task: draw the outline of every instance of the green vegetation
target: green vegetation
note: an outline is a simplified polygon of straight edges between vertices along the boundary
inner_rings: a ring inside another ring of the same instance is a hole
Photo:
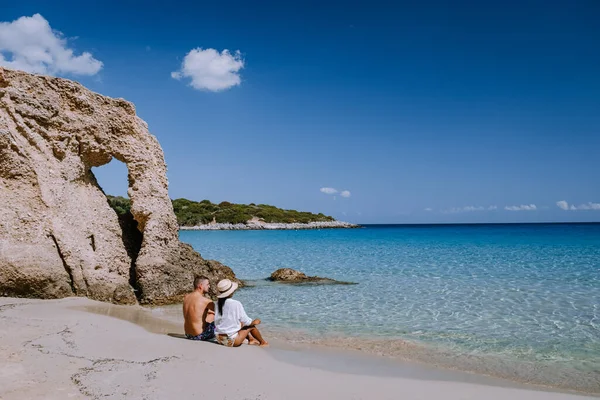
[[[257,205],[253,203],[248,205],[225,202],[215,204],[207,200],[197,202],[181,198],[172,201],[174,211],[180,226],[192,226],[209,223],[214,220],[218,223],[245,223],[254,217],[258,218],[268,223],[301,223],[334,221],[334,218],[325,215],[321,213],[315,214],[308,212],[301,212],[294,210],[284,210],[273,206],[262,204]],[[127,213],[130,209],[130,200],[119,196],[113,196],[107,195],[110,206],[120,215]]]
[[[108,201],[111,207],[115,210],[118,215],[122,215],[127,214],[130,210],[131,205],[129,199],[119,196],[115,196],[107,195]]]

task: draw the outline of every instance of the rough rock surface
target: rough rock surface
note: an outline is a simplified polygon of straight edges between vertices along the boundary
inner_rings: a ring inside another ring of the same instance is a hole
[[[119,303],[165,303],[179,300],[190,287],[194,274],[207,274],[214,285],[222,277],[235,278],[232,270],[216,262],[204,260],[188,246],[179,242],[177,223],[168,194],[168,185],[163,152],[156,138],[149,133],[146,123],[136,116],[134,105],[124,100],[106,97],[92,92],[76,82],[0,68],[0,295],[25,297],[56,298],[75,295]],[[114,158],[125,163],[128,169],[129,193],[133,221],[121,221],[111,208],[91,169],[108,163]]]
[[[357,283],[333,280],[333,279],[315,276],[308,276],[304,273],[290,268],[282,268],[273,272],[267,280],[276,282],[298,284],[308,283],[323,284],[343,284],[348,285]]]

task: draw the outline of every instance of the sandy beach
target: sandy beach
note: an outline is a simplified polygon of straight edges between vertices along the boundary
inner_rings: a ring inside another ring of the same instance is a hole
[[[182,328],[171,322],[159,320],[140,307],[109,307],[108,315],[99,315],[100,310],[107,310],[107,305],[83,298],[70,298],[59,300],[37,300],[0,298],[0,399],[165,399],[169,398],[260,399],[399,399],[550,399],[590,399],[595,397],[569,393],[552,392],[476,375],[423,367],[418,364],[395,363],[345,352],[293,347],[276,341],[267,349],[250,346],[232,349],[209,343],[192,342],[178,338]]]
[[[600,1],[288,2],[101,2],[24,0],[7,2],[0,15],[0,400],[127,399],[277,400],[282,399],[565,400],[600,399],[600,136],[600,53]]]

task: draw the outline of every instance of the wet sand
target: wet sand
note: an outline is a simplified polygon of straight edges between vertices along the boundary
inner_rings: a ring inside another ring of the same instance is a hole
[[[345,372],[381,376],[395,376],[478,383],[507,387],[531,388],[534,384],[540,390],[596,394],[600,392],[600,375],[584,374],[580,371],[568,371],[539,363],[521,362],[479,355],[458,354],[402,340],[369,339],[339,336],[316,336],[310,333],[271,328],[266,324],[260,328],[273,345],[274,351],[272,355],[284,362],[298,363],[338,372]],[[135,323],[153,333],[164,334],[181,331],[183,322],[180,305],[151,308],[117,306],[104,303],[100,303],[92,306],[85,306],[83,310],[114,317]]]
[[[413,363],[400,360],[391,360],[352,350],[286,341],[281,339],[273,339],[269,336],[270,345],[269,355],[278,360],[300,366],[350,374],[410,378],[415,379],[466,382],[504,387],[525,388],[529,387],[517,383],[485,376],[437,368],[418,363]],[[182,325],[171,321],[153,316],[151,310],[140,307],[119,306],[104,303],[78,307],[74,309],[112,317],[131,322],[143,328],[149,332],[184,339]],[[271,332],[263,329],[267,336]]]
[[[72,298],[60,300],[35,300],[0,298],[0,399],[82,399],[86,398],[131,399],[199,398],[232,399],[368,399],[438,399],[583,399],[592,397],[569,393],[550,392],[475,375],[437,369],[409,363],[399,363],[346,351],[330,350],[301,345],[291,345],[275,340],[269,349],[248,346],[232,349],[209,343],[201,343],[180,339],[181,326],[152,315],[152,311],[138,307],[123,307],[109,306],[83,298]]]
[[[313,332],[307,332],[273,327],[267,324],[260,327],[263,331],[278,348],[296,348],[304,354],[336,351],[341,354],[354,354],[359,357],[370,356],[379,362],[393,360],[398,364],[403,362],[409,364],[413,370],[420,368],[427,370],[434,368],[452,376],[449,380],[470,381],[479,382],[487,377],[499,378],[491,381],[502,386],[536,385],[539,389],[580,393],[600,394],[600,359],[596,368],[582,369],[575,369],[558,362],[535,362],[501,357],[497,355],[458,352],[400,339],[351,337],[340,335],[317,335]],[[180,305],[167,306],[155,308],[140,308],[120,307],[108,304],[102,304],[90,307],[86,310],[113,316],[141,324],[151,331],[157,333],[166,333],[167,327],[178,329],[183,323]]]

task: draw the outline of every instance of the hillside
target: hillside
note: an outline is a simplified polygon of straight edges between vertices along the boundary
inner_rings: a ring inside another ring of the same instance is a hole
[[[218,223],[243,224],[254,218],[270,223],[296,223],[327,222],[336,221],[333,217],[325,215],[321,213],[317,214],[292,210],[285,210],[269,205],[252,203],[248,205],[230,203],[225,201],[218,204],[213,203],[208,200],[197,202],[181,198],[172,201],[174,211],[180,226],[194,226],[209,223],[213,221]],[[110,205],[119,215],[127,213],[130,208],[130,200],[124,197],[107,195]]]

